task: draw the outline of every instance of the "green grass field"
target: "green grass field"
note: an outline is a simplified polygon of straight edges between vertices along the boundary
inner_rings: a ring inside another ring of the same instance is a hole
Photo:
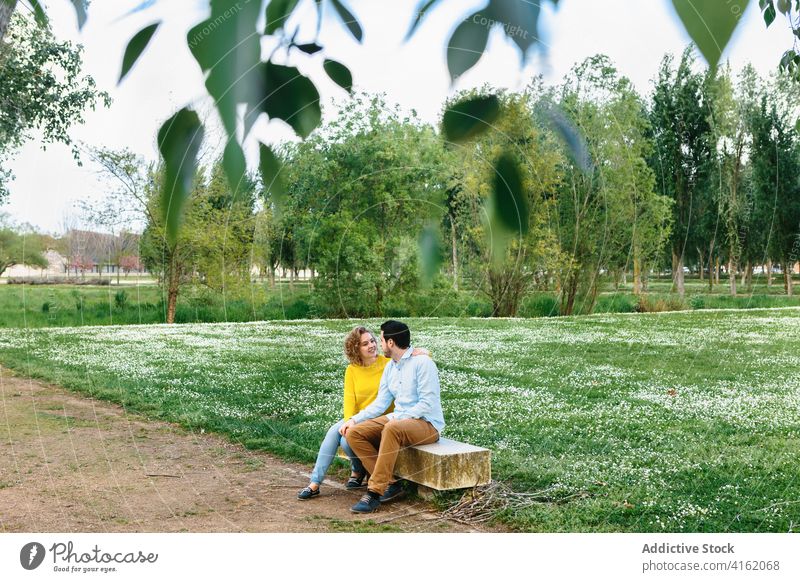
[[[415,344],[430,348],[440,369],[447,436],[493,449],[493,476],[521,492],[537,492],[536,503],[524,510],[499,514],[497,518],[522,531],[613,531],[786,532],[800,523],[800,309],[706,311],[516,320],[456,319],[409,319]],[[340,416],[343,371],[342,338],[355,321],[319,320],[171,326],[122,326],[0,331],[0,362],[20,372],[123,404],[130,410],[225,435],[248,447],[272,451],[287,458],[311,464],[325,429]]]
[[[0,328],[26,328],[161,323],[165,321],[166,309],[160,288],[153,284],[141,285],[99,286],[51,285],[0,285]],[[255,284],[245,293],[229,297],[200,288],[187,287],[179,297],[176,319],[178,323],[199,322],[248,321],[270,319],[302,318],[308,314],[308,284],[297,284],[292,288],[282,282],[272,290],[265,284]]]
[[[26,328],[161,323],[165,322],[166,310],[160,289],[154,284],[112,286],[54,286],[0,285],[0,328]],[[306,318],[324,315],[315,305],[307,282],[291,286],[284,282],[273,288],[264,283],[255,283],[246,289],[224,295],[199,287],[186,287],[179,296],[176,323],[236,322]],[[671,281],[667,278],[651,280],[646,298],[642,302],[633,294],[630,284],[616,288],[606,282],[594,308],[594,313],[625,313],[637,311],[664,311],[717,308],[759,308],[800,306],[800,295],[788,297],[783,292],[782,279],[768,288],[764,279],[755,278],[752,293],[740,286],[738,297],[731,297],[725,285],[717,285],[710,294],[707,284],[696,279],[686,279],[686,297],[682,300],[670,291]],[[386,301],[383,316],[405,318],[417,316],[462,317],[489,317],[492,311],[491,302],[478,291],[463,290],[440,296],[428,295],[422,292],[401,302]],[[536,292],[522,302],[518,315],[523,318],[559,315],[559,304],[554,292]]]

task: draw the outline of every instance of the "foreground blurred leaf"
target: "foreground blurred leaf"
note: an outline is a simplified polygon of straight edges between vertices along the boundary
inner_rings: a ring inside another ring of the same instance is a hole
[[[455,82],[455,80],[479,61],[487,45],[489,30],[490,28],[475,21],[475,17],[481,18],[481,13],[475,13],[469,17],[457,27],[449,41],[447,49],[447,60],[451,81]]]
[[[237,11],[231,8],[230,2],[223,0],[211,0],[211,15],[187,33],[187,43],[195,59],[207,76],[205,86],[213,98],[229,138],[236,135],[236,112],[238,103],[248,103],[248,110],[253,110],[262,97],[263,83],[260,73],[260,39],[255,26],[260,10],[261,3],[253,1],[236,3]]]
[[[223,153],[223,167],[232,193],[235,198],[246,181],[246,161],[243,150],[236,140],[232,139],[228,141]]]
[[[39,0],[28,0],[33,9],[36,22],[41,26],[47,26],[49,20],[43,7]]]
[[[86,8],[88,4],[87,0],[71,0],[75,10],[78,22],[79,30],[82,29],[86,22],[87,18]]]
[[[162,216],[166,227],[166,236],[168,244],[173,247],[176,243],[183,212],[197,170],[197,156],[203,137],[203,129],[197,114],[185,107],[164,123],[158,133],[158,147],[164,162],[165,170],[160,199]]]
[[[673,5],[687,32],[699,49],[711,68],[715,68],[738,23],[750,0],[672,0]]]
[[[502,25],[506,34],[520,49],[524,62],[526,59],[529,47],[539,42],[538,33],[538,22],[541,0],[492,0],[487,10],[487,16]]]
[[[307,54],[311,55],[315,54],[324,48],[315,43],[306,43],[308,44],[293,45],[298,49]]]
[[[432,224],[424,228],[420,234],[418,243],[419,249],[420,266],[422,281],[424,285],[429,285],[433,280],[439,269],[442,262],[442,250],[440,245],[438,228]]]
[[[161,23],[157,22],[142,29],[131,39],[126,48],[123,59],[121,73],[118,82],[121,82],[131,69],[150,41]]]
[[[589,152],[588,145],[583,135],[563,113],[558,108],[552,108],[547,112],[547,116],[551,123],[552,127],[567,147],[573,162],[582,171],[587,174],[592,172],[594,168],[591,156]]]
[[[428,11],[432,8],[434,4],[440,0],[424,0],[415,10],[415,19],[405,37],[404,42],[409,40],[413,35]]]
[[[500,112],[500,104],[496,95],[491,95],[462,100],[446,110],[443,116],[442,126],[444,137],[448,142],[463,142],[476,136],[488,129],[497,118]]]
[[[266,21],[265,34],[270,35],[282,28],[294,9],[298,5],[298,0],[269,0],[266,11]]]
[[[332,4],[339,15],[348,28],[353,37],[359,42],[362,42],[363,33],[362,29],[358,21],[350,11],[342,4],[340,0],[331,0]]]
[[[760,7],[763,11],[763,17],[765,21],[766,27],[768,27],[772,24],[776,17],[776,12],[774,4],[772,0],[759,0]]]
[[[341,63],[327,58],[324,62],[324,69],[330,78],[338,85],[347,91],[352,93],[352,75],[349,69]]]
[[[282,169],[282,163],[275,155],[270,147],[260,143],[260,170],[265,194],[269,194],[275,205],[276,214],[280,214],[286,199],[286,191],[284,182],[280,174]]]
[[[303,138],[307,137],[320,123],[321,115],[318,92],[311,80],[301,74],[298,69],[275,64],[268,62],[263,65],[263,71],[267,93],[264,97],[262,108],[270,117],[284,120]]]
[[[493,182],[492,217],[492,228],[500,227],[511,233],[523,235],[528,232],[529,218],[529,208],[526,194],[523,189],[521,173],[517,162],[512,154],[505,152],[500,157],[495,164],[495,174]]]
[[[145,0],[130,10],[125,16],[127,16],[139,12],[141,12],[151,7],[157,3],[157,0]]]

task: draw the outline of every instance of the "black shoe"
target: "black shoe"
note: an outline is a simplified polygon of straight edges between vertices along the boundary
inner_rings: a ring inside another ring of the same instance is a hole
[[[362,496],[358,503],[351,507],[351,512],[356,513],[370,513],[374,512],[379,508],[380,504],[379,496],[371,491]]]
[[[397,499],[405,494],[405,490],[403,486],[404,482],[403,480],[398,480],[387,488],[384,494],[380,498],[380,502],[385,503]]]
[[[297,498],[303,500],[309,499],[315,496],[319,495],[319,487],[315,490],[308,486],[297,493]]]
[[[367,486],[363,482],[366,476],[366,472],[361,472],[358,477],[351,476],[348,480],[346,484],[346,489],[354,489],[363,487]]]

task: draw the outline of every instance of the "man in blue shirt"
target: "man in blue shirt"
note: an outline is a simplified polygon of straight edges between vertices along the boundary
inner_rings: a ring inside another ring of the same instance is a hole
[[[429,357],[423,355],[412,358],[413,349],[410,345],[410,331],[406,324],[391,320],[381,325],[381,342],[383,353],[393,360],[386,365],[380,383],[378,394],[373,403],[350,419],[339,429],[370,475],[367,492],[351,510],[357,513],[368,513],[377,510],[381,502],[391,501],[403,493],[401,481],[391,483],[396,460],[401,448],[436,442],[445,424],[440,399],[440,387],[437,367]],[[382,414],[390,405],[394,401],[395,408],[391,414]]]

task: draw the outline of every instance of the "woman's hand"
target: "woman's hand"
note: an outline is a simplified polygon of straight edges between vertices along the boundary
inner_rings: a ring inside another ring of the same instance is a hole
[[[340,427],[339,431],[340,435],[345,436],[346,436],[346,434],[347,430],[356,424],[352,419],[350,419]]]
[[[412,352],[412,356],[416,356],[423,355],[430,356],[430,352],[427,349],[423,348],[415,348]]]

